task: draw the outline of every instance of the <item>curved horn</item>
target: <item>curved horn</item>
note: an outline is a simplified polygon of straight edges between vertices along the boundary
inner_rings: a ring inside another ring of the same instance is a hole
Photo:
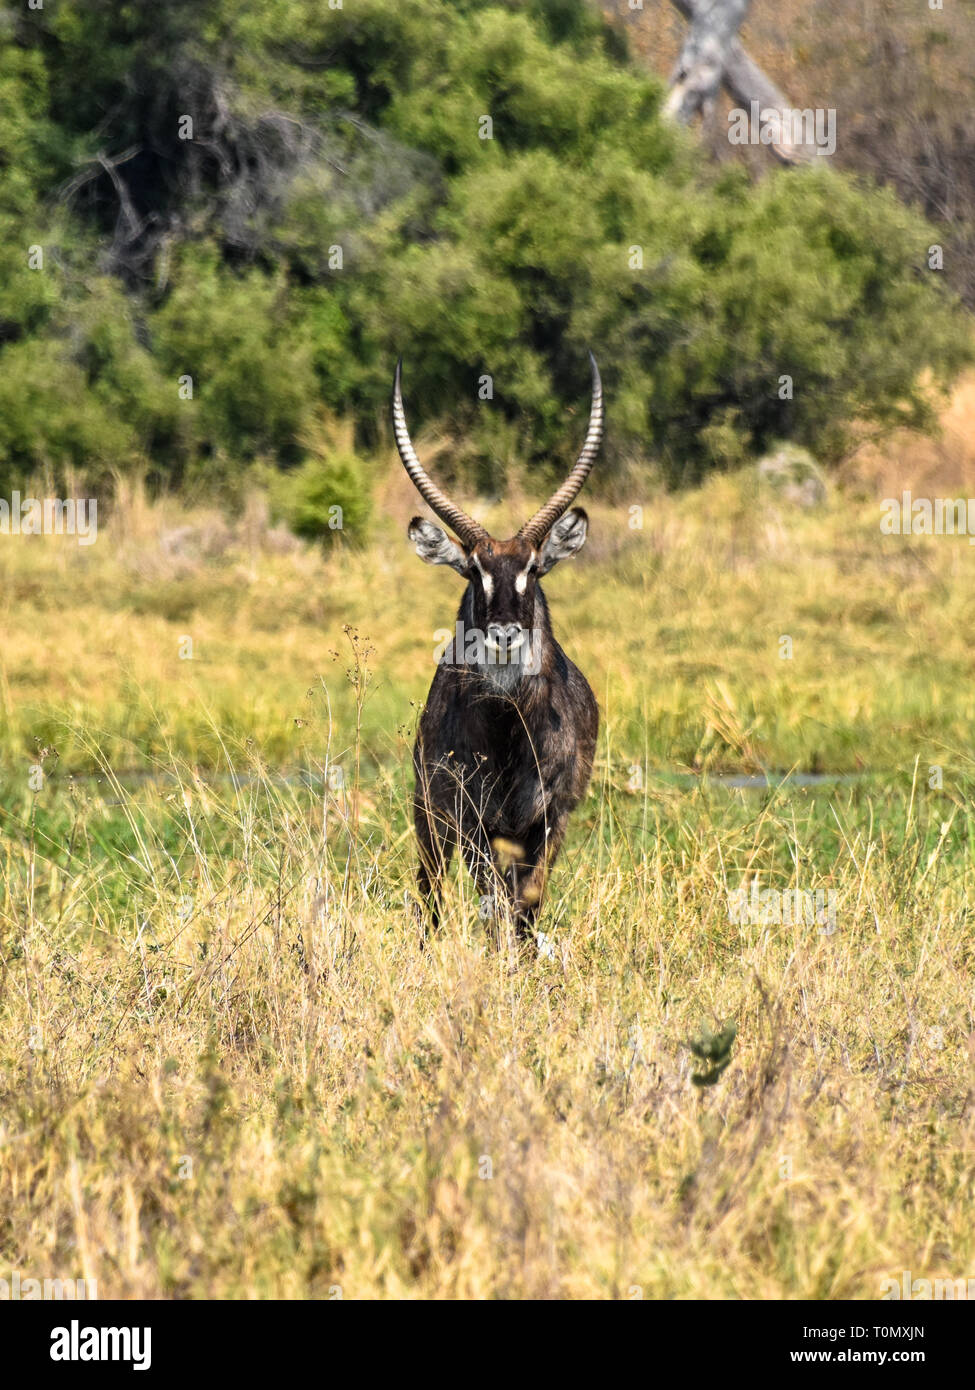
[[[592,370],[592,401],[589,425],[584,445],[572,470],[564,482],[545,505],[517,533],[536,547],[555,523],[565,512],[578,494],[591,470],[602,438],[603,420],[603,402],[601,380],[596,360],[590,350],[589,356]]]
[[[411,442],[406,422],[401,393],[401,372],[402,358],[396,365],[392,406],[393,427],[398,450],[405,469],[419,492],[435,514],[451,528],[465,545],[471,547],[479,541],[487,538],[489,533],[480,525],[453,503],[429,477],[420,463]]]

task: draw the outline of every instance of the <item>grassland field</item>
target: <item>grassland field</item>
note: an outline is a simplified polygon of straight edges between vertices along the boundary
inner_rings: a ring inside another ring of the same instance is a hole
[[[488,940],[468,878],[454,874],[442,930],[423,947],[408,902],[414,855],[408,815],[411,735],[432,673],[437,631],[453,624],[460,581],[420,563],[405,539],[409,494],[395,493],[368,547],[321,550],[276,531],[256,502],[237,520],[126,490],[89,548],[64,537],[0,538],[0,1267],[96,1280],[100,1297],[879,1298],[887,1279],[975,1276],[975,1021],[973,1017],[975,553],[964,537],[881,536],[877,501],[838,487],[818,510],[792,509],[743,473],[689,493],[589,502],[591,543],[545,581],[557,636],[594,685],[602,725],[594,778],[550,887],[539,954],[515,963]],[[836,924],[732,919],[728,894],[757,878],[762,889],[830,892]],[[738,1028],[730,1063],[713,1086],[693,1085],[691,1041],[729,1019]],[[769,787],[736,789],[724,777],[768,773]],[[510,507],[483,514],[504,534]]]

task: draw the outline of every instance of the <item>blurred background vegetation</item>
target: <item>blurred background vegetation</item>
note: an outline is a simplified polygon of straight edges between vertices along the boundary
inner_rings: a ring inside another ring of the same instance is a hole
[[[837,107],[838,152],[817,166],[780,170],[765,150],[730,146],[721,102],[709,121],[679,130],[659,114],[685,25],[668,1],[478,0],[136,0],[0,0],[0,498],[31,485],[99,497],[98,545],[38,534],[0,547],[0,1267],[96,1278],[101,1297],[413,1297],[878,1298],[888,1277],[957,1278],[975,1270],[972,981],[975,964],[975,592],[969,536],[883,535],[878,497],[975,495],[975,373],[935,399],[970,357],[975,286],[971,0],[934,13],[923,0],[756,0],[742,41],[797,105]],[[607,380],[609,437],[586,494],[592,539],[551,581],[556,627],[600,701],[596,772],[549,893],[538,961],[512,974],[483,931],[474,884],[452,879],[444,931],[422,947],[411,914],[410,747],[459,582],[419,562],[402,533],[418,502],[386,432],[392,364],[402,352],[411,424],[423,457],[499,535],[577,450],[588,408],[587,345]],[[763,888],[835,893],[839,928],[729,920],[728,895],[759,876]],[[704,1096],[691,1082],[687,1040],[729,1018],[739,1027],[731,1067]]]
[[[588,402],[586,346],[596,349],[612,401],[603,484],[649,465],[670,484],[698,481],[785,440],[833,465],[868,433],[933,424],[936,386],[949,384],[971,356],[963,151],[957,152],[949,114],[951,85],[926,126],[920,181],[908,166],[928,88],[938,88],[928,9],[880,6],[907,85],[906,107],[891,86],[886,118],[879,108],[880,60],[863,51],[868,92],[851,83],[849,44],[819,85],[818,104],[847,103],[857,91],[856,140],[850,139],[840,110],[840,152],[828,168],[777,169],[724,142],[711,159],[697,134],[672,127],[660,117],[665,85],[646,52],[669,7],[606,15],[585,0],[47,0],[42,12],[8,4],[0,50],[0,491],[41,475],[59,487],[69,477],[107,491],[116,475],[143,475],[152,486],[235,504],[257,479],[278,513],[302,534],[328,533],[327,505],[341,505],[352,537],[367,529],[373,463],[387,443],[385,416],[393,361],[406,356],[406,387],[413,426],[447,440],[437,468],[497,497],[517,468],[547,479],[576,447]],[[823,75],[824,52],[799,32],[787,76],[798,62]],[[946,241],[955,251],[942,272],[928,268],[929,246]],[[493,400],[480,400],[479,379],[493,378]],[[779,376],[793,379],[793,399],[780,399]],[[931,155],[931,140],[963,164]]]

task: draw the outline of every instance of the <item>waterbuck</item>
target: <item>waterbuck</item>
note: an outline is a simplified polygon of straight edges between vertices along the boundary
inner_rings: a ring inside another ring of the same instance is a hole
[[[393,424],[397,446],[407,473],[433,512],[453,530],[458,541],[430,521],[414,516],[407,532],[425,563],[451,566],[466,582],[453,639],[440,659],[419,724],[414,751],[414,819],[419,851],[418,890],[438,924],[442,879],[458,843],[489,915],[506,901],[520,938],[529,937],[542,902],[546,876],[561,847],[569,815],[584,795],[591,775],[598,725],[597,705],[591,688],[553,636],[547,604],[538,580],[562,560],[575,554],[587,539],[588,519],[584,510],[570,507],[591,470],[601,440],[603,420],[602,387],[593,354],[591,415],[584,446],[568,477],[548,501],[511,539],[500,541],[448,499],[421,466],[409,437],[401,395],[401,364],[397,364],[393,395]]]

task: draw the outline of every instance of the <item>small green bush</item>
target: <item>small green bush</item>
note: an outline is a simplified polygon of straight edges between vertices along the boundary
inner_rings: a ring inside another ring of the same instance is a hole
[[[273,473],[268,481],[272,512],[275,520],[283,520],[297,536],[328,543],[340,536],[354,540],[365,539],[372,510],[369,467],[350,447],[348,430],[338,436],[319,422],[303,438],[308,454],[300,466],[283,473]]]

